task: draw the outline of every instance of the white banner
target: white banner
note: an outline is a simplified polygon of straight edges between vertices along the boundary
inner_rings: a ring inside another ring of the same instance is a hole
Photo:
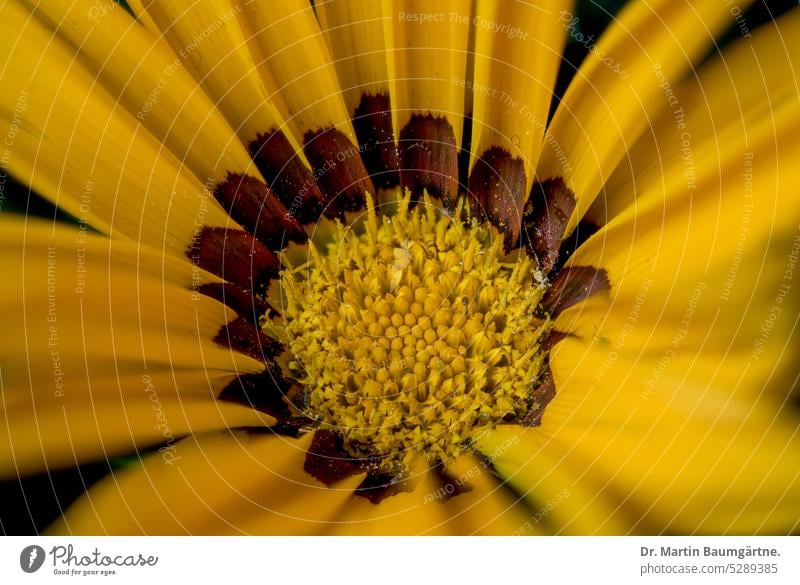
[[[266,537],[75,537],[6,537],[0,541],[0,583],[108,583],[113,585],[174,582],[187,583],[186,579],[230,585],[251,583],[254,579],[260,583],[335,585],[433,583],[480,583],[490,585],[528,583],[719,583],[800,584],[800,539],[789,537],[573,537],[481,538],[476,537],[418,538],[378,537],[327,538],[301,537],[286,538]]]

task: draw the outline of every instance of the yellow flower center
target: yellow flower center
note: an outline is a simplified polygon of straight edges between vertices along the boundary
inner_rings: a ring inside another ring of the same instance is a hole
[[[536,309],[546,287],[534,261],[523,253],[505,255],[503,236],[488,223],[469,218],[469,212],[460,206],[453,215],[440,210],[426,197],[423,203],[411,208],[408,196],[400,197],[378,215],[370,199],[366,215],[348,228],[337,222],[335,233],[325,246],[311,246],[302,265],[284,269],[280,282],[282,316],[262,321],[264,332],[289,346],[283,363],[288,377],[303,387],[303,414],[339,434],[349,455],[368,460],[383,471],[405,469],[420,453],[431,463],[450,459],[467,449],[475,435],[501,421],[524,416],[534,405],[529,395],[543,368],[545,353],[539,342],[550,328],[550,322],[536,317]]]

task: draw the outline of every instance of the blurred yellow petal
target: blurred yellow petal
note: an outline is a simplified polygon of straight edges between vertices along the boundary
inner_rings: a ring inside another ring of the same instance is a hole
[[[636,203],[612,220],[573,255],[574,264],[600,266],[608,272],[612,287],[610,309],[596,299],[563,312],[555,324],[560,329],[598,338],[612,346],[647,348],[651,355],[671,349],[682,352],[703,352],[713,357],[736,356],[741,367],[749,366],[754,380],[785,353],[796,328],[797,298],[790,293],[797,282],[796,259],[800,246],[797,219],[800,205],[793,186],[800,177],[796,161],[800,151],[798,101],[791,99],[780,104],[771,115],[749,125],[746,135],[738,130],[725,133],[717,147],[693,150],[691,178],[675,172],[643,189]]]
[[[713,369],[702,364],[713,356],[694,356],[694,360],[673,358],[671,353],[655,357],[624,354],[610,360],[607,348],[572,338],[562,342],[550,356],[558,393],[545,413],[541,430],[548,438],[548,449],[560,449],[586,477],[602,478],[637,532],[730,534],[785,533],[792,531],[800,512],[800,427],[794,406],[761,399],[755,392],[740,392],[738,385],[748,383],[719,373],[731,369],[745,377],[746,371],[735,361],[718,360]]]
[[[569,450],[565,445],[551,442],[545,428],[526,428],[510,425],[502,425],[478,438],[477,447],[496,469],[502,482],[507,482],[527,503],[528,511],[525,520],[508,533],[518,535],[532,535],[546,533],[583,535],[624,534],[630,532],[630,524],[620,511],[612,494],[603,491],[603,479],[585,473],[585,469],[570,458]]]
[[[744,0],[730,3],[708,0],[690,2],[686,0],[658,0],[654,2],[631,2],[590,50],[558,106],[547,132],[546,144],[537,168],[537,174],[542,180],[562,176],[577,198],[576,210],[566,228],[565,235],[570,233],[597,195],[615,167],[655,115],[667,106],[657,80],[654,68],[657,64],[667,79],[677,81],[691,69],[711,46],[718,35],[736,21],[732,9],[744,9],[753,0]],[[562,13],[562,24],[573,37],[578,34],[572,13]],[[581,36],[578,41],[592,43]]]
[[[311,434],[299,439],[262,434],[227,432],[194,436],[174,445],[174,461],[167,462],[161,453],[155,453],[143,459],[141,464],[125,468],[92,487],[48,532],[52,534],[171,534],[312,534],[320,531],[345,503],[361,478],[355,477],[331,488],[326,487],[302,471],[306,450],[310,446]]]
[[[230,424],[259,424],[260,417],[251,409],[216,405],[216,395],[237,374],[263,371],[263,363],[212,342],[223,325],[235,317],[225,306],[190,289],[196,276],[188,262],[161,257],[125,242],[117,242],[70,227],[54,227],[41,221],[25,221],[21,218],[0,221],[0,240],[6,253],[0,262],[9,281],[0,294],[0,302],[7,317],[0,348],[4,420],[15,462],[4,457],[3,473],[10,473],[12,463],[26,469],[60,466],[163,440],[151,401],[154,394],[172,413],[173,434],[184,434],[193,429],[193,418],[199,429],[220,428]],[[226,421],[225,412],[236,416]]]
[[[726,152],[730,136],[737,136],[735,142],[748,144],[754,126],[768,120],[789,100],[798,101],[798,61],[800,54],[789,40],[800,36],[800,11],[791,11],[723,48],[722,53],[702,65],[695,74],[678,83],[657,72],[663,92],[662,100],[670,107],[659,115],[627,154],[606,184],[605,197],[596,200],[587,218],[601,226],[634,203],[634,199],[658,189],[657,183],[669,176],[691,172],[693,152],[707,150],[719,156]],[[760,159],[756,165],[763,171]]]
[[[519,496],[505,487],[502,481],[493,474],[484,460],[474,455],[462,455],[454,461],[449,461],[446,466],[448,475],[458,488],[466,488],[466,492],[453,497],[439,504],[452,511],[453,519],[449,525],[450,532],[455,534],[474,535],[509,535],[519,531],[529,517],[527,508]]]
[[[412,492],[402,492],[384,499],[377,505],[360,496],[353,495],[337,515],[333,523],[324,530],[325,534],[340,535],[435,535],[458,534],[509,534],[526,520],[525,510],[519,506],[512,494],[508,493],[476,458],[464,457],[453,464],[453,471],[447,470],[453,484],[449,487],[442,483],[441,476],[433,470],[420,471],[421,476],[411,479],[417,483]]]
[[[247,407],[220,402],[209,392],[204,396],[179,396],[182,389],[189,388],[194,394],[203,382],[204,375],[176,376],[185,386],[177,387],[169,377],[166,386],[156,386],[148,375],[121,374],[113,379],[92,379],[93,388],[108,382],[109,386],[100,388],[96,396],[74,400],[65,390],[64,396],[34,392],[11,408],[4,408],[0,420],[0,477],[10,478],[102,460],[162,444],[163,453],[172,452],[176,440],[187,435],[228,428],[265,426],[275,421]]]

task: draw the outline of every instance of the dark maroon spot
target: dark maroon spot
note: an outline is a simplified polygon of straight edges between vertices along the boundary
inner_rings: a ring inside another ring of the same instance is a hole
[[[313,169],[313,175],[320,189],[326,196],[327,209],[323,212],[329,216],[338,216],[344,211],[357,211],[365,206],[365,191],[375,195],[375,190],[362,161],[360,150],[339,130],[332,128],[326,128],[318,131],[308,132],[304,137],[304,151]]]
[[[307,240],[307,236],[296,217],[288,213],[286,208],[262,181],[247,175],[229,174],[226,180],[218,185],[213,193],[215,197],[232,218],[246,228],[259,240],[271,249],[276,250],[283,248],[291,241],[302,243]]]
[[[388,498],[403,492],[412,492],[414,487],[399,474],[382,473],[371,470],[355,491],[355,495],[365,498],[374,504],[378,504]]]
[[[473,147],[472,140],[472,131],[474,122],[472,116],[472,107],[470,104],[469,107],[464,113],[461,143],[461,147],[458,153],[458,159],[459,183],[460,189],[467,188],[471,161],[470,156]],[[470,36],[472,36],[472,31],[475,27],[470,27]],[[472,58],[468,56],[468,59]]]
[[[539,426],[546,407],[556,395],[556,389],[552,374],[548,368],[541,381],[532,391],[530,396],[531,402],[530,409],[517,423],[521,425],[530,427]]]
[[[578,248],[600,229],[598,225],[586,220],[581,220],[573,231],[562,243],[558,255],[558,259],[552,270],[553,272],[561,270],[567,261]]]
[[[506,248],[516,247],[519,238],[522,212],[526,196],[526,178],[522,158],[515,158],[505,149],[498,147],[491,147],[476,160],[469,178],[469,195],[473,205],[473,210],[484,215],[506,235]]]
[[[540,304],[541,309],[548,314],[555,317],[568,308],[596,293],[603,292],[609,292],[611,288],[606,271],[589,266],[573,266],[562,269],[545,294]]]
[[[446,501],[456,496],[472,491],[472,487],[468,485],[465,478],[461,477],[456,477],[449,473],[444,464],[440,463],[430,470],[435,474],[439,487],[430,495],[439,501]]]
[[[392,124],[390,97],[384,93],[375,95],[363,94],[352,118],[354,129],[361,148],[361,158],[376,187],[381,188],[392,188],[400,184],[399,171],[399,155]]]
[[[207,283],[202,285],[197,289],[199,293],[214,299],[224,304],[229,307],[240,316],[248,319],[253,323],[257,323],[259,318],[267,312],[271,308],[267,302],[255,295],[251,291],[229,283]]]
[[[218,344],[227,346],[248,356],[261,361],[279,354],[284,349],[281,344],[262,332],[260,327],[244,317],[238,317],[222,327],[214,340]]]
[[[447,207],[454,207],[458,192],[458,162],[456,142],[453,127],[444,117],[435,117],[431,114],[421,115],[416,113],[401,131],[399,138],[399,147],[401,167],[401,178],[403,187],[409,189],[415,198],[421,197],[424,189],[433,197],[440,198]]]
[[[206,270],[246,290],[261,291],[271,279],[278,275],[280,266],[277,256],[251,235],[244,231],[218,227],[205,227],[199,231],[186,253],[194,265]]]
[[[256,166],[264,177],[271,190],[275,193],[291,215],[296,216],[302,225],[318,221],[324,207],[324,198],[312,176],[310,171],[295,151],[281,130],[274,129],[259,135],[248,147]]]
[[[344,449],[341,437],[332,430],[320,429],[314,433],[311,445],[306,455],[304,469],[308,474],[329,486],[343,479],[363,472],[363,465],[360,461],[349,456]]]
[[[529,202],[523,220],[528,240],[529,247],[538,259],[543,272],[549,272],[556,264],[567,223],[575,207],[576,200],[573,192],[567,188],[562,178],[555,178],[540,182],[536,182],[532,188]]]
[[[268,362],[266,371],[258,374],[242,374],[228,384],[222,391],[218,397],[219,400],[240,404],[268,414],[282,421],[291,419],[292,415],[290,408],[284,398],[289,388],[289,384],[281,375],[278,367]]]
[[[550,352],[554,346],[564,339],[575,336],[574,334],[560,331],[553,329],[540,341],[540,348],[544,351]]]

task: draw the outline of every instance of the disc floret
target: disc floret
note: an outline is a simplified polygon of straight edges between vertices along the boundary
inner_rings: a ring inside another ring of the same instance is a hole
[[[529,393],[543,370],[546,354],[540,344],[551,323],[535,316],[545,288],[536,277],[537,263],[526,254],[505,255],[503,236],[491,225],[471,217],[461,204],[453,214],[437,208],[428,197],[412,208],[408,194],[394,202],[393,212],[378,215],[370,198],[365,216],[347,228],[338,222],[332,239],[319,249],[310,242],[305,264],[284,269],[280,282],[282,316],[262,321],[263,331],[287,344],[286,375],[303,388],[305,415],[340,434],[345,450],[354,457],[373,460],[383,470],[406,466],[420,453],[430,462],[445,461],[466,450],[476,435],[501,421],[522,417],[533,407]]]

